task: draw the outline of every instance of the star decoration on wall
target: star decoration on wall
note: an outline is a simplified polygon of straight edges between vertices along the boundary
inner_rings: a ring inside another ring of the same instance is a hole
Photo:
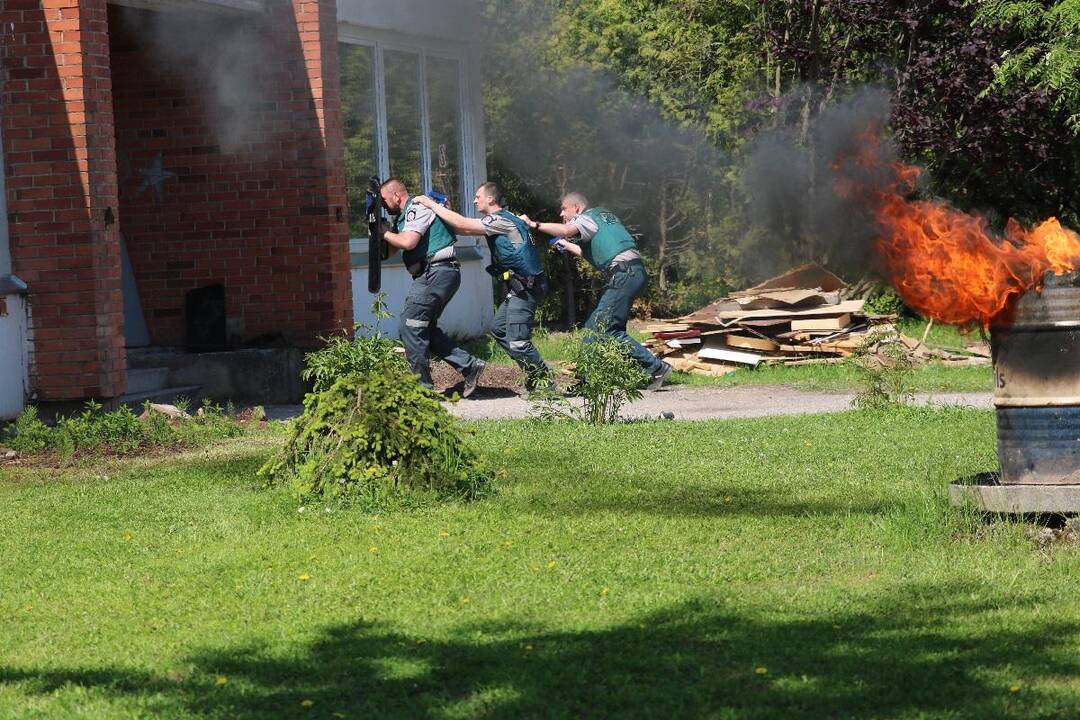
[[[150,165],[139,169],[139,173],[143,178],[143,182],[138,191],[141,193],[147,190],[152,190],[157,201],[162,201],[164,192],[164,184],[166,180],[177,177],[177,173],[163,169],[163,161],[162,154],[159,152]]]

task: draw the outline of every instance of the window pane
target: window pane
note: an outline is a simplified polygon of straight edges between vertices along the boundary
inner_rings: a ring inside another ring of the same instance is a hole
[[[426,59],[426,71],[430,127],[432,178],[433,189],[449,196],[452,208],[462,211],[461,182],[461,100],[459,63],[455,60],[430,57]]]
[[[378,175],[378,166],[374,48],[349,44],[341,44],[340,49],[342,110],[344,129],[345,159],[345,173],[351,237],[366,237],[368,233],[366,219],[365,194],[370,176]]]
[[[427,190],[421,187],[422,177],[422,154],[420,78],[420,59],[418,54],[387,50],[384,56],[386,88],[387,122],[390,174],[403,181],[411,194],[421,194]]]

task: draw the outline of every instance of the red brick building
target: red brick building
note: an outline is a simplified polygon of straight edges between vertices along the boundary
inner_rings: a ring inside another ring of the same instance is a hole
[[[1,198],[6,202],[0,244],[0,416],[11,415],[26,397],[39,402],[118,397],[128,392],[129,347],[191,347],[194,334],[209,333],[214,345],[233,347],[261,339],[296,347],[310,347],[318,337],[352,325],[355,313],[351,277],[363,263],[363,238],[350,238],[350,199],[356,216],[357,191],[347,191],[346,169],[370,154],[371,173],[407,174],[417,164],[416,183],[434,183],[449,172],[455,195],[483,174],[472,162],[478,141],[476,103],[462,98],[458,135],[432,149],[433,123],[420,128],[412,149],[400,132],[387,134],[388,99],[381,63],[401,60],[380,48],[382,41],[415,43],[419,83],[437,66],[423,59],[425,45],[464,47],[451,38],[430,39],[428,33],[467,32],[456,4],[404,3],[393,12],[374,0],[294,0],[124,0],[4,0],[0,6],[0,143],[3,160]],[[364,117],[365,98],[348,98],[354,111],[342,113],[341,54],[351,55],[341,36],[371,36],[371,80],[350,78],[346,87],[375,99],[369,124]],[[468,78],[474,57],[463,53],[459,77]],[[436,90],[420,89],[425,115]],[[350,185],[369,168],[352,168]]]

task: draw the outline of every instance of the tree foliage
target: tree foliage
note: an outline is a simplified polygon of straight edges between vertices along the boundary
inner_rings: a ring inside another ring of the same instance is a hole
[[[998,89],[1011,89],[1017,87],[1031,87],[1047,92],[1053,99],[1054,107],[1068,112],[1070,127],[1080,135],[1080,0],[1063,0],[1049,3],[1030,0],[990,0],[981,4],[978,11],[978,22],[983,26],[1014,27],[1022,36],[1024,41],[1002,54],[995,68],[994,86]]]
[[[711,283],[711,291],[753,280],[791,263],[818,259],[853,277],[867,271],[866,258],[847,247],[843,219],[825,211],[829,136],[822,128],[839,107],[870,86],[886,97],[890,129],[902,159],[926,165],[931,179],[924,189],[962,207],[1030,220],[1056,214],[1072,225],[1080,221],[1080,155],[1073,141],[1077,53],[1078,1],[969,3],[964,0],[564,0],[491,0],[488,4],[491,42],[485,69],[491,172],[509,188],[513,207],[552,220],[561,194],[573,188],[617,212],[637,236],[653,272],[652,308],[663,315],[684,310],[689,288]],[[582,273],[555,256],[547,268],[565,293],[554,295],[545,315],[572,321],[590,300],[590,291],[569,293]],[[771,174],[752,172],[768,142],[775,172],[801,171],[802,179],[778,195]]]

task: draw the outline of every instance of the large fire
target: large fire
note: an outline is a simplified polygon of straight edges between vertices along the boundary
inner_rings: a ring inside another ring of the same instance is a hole
[[[892,283],[907,304],[927,317],[951,324],[980,323],[986,328],[1009,307],[1010,301],[1030,289],[1038,287],[1045,272],[1065,273],[1080,268],[1080,234],[1065,228],[1053,217],[1028,230],[1010,218],[1003,234],[993,233],[982,216],[967,214],[941,202],[908,199],[921,169],[896,162],[890,164],[890,181],[872,191],[858,183],[840,167],[842,179],[837,191],[869,204],[881,229],[876,245]],[[859,171],[871,170],[878,155],[877,132],[867,134],[852,167]]]

